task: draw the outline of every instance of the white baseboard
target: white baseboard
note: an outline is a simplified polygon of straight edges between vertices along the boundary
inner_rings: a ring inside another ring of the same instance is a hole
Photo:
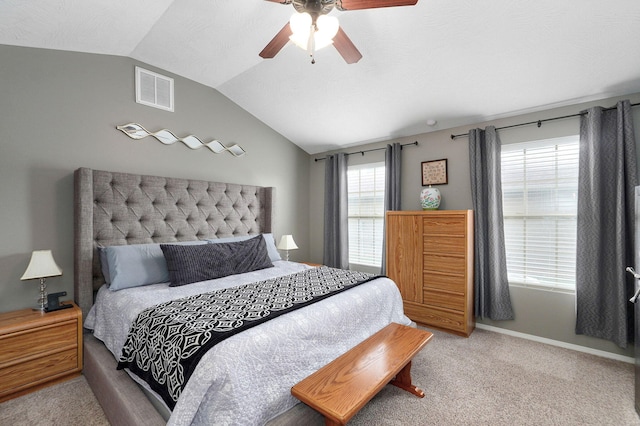
[[[620,361],[633,364],[635,363],[635,359],[632,357],[616,354],[609,352],[578,345],[532,335],[492,326],[480,323],[476,323],[476,328],[483,329],[489,331],[500,333],[551,345],[573,350]]]

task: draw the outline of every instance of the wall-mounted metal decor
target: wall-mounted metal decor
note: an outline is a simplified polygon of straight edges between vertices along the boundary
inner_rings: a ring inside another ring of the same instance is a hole
[[[115,127],[131,138],[138,140],[148,136],[152,136],[165,145],[171,145],[178,141],[183,143],[191,149],[198,149],[205,146],[217,154],[227,151],[238,158],[246,153],[243,148],[236,144],[227,147],[217,140],[213,140],[209,142],[203,142],[197,137],[193,135],[189,135],[180,139],[170,131],[165,129],[155,132],[150,132],[141,125],[136,123],[123,124]]]

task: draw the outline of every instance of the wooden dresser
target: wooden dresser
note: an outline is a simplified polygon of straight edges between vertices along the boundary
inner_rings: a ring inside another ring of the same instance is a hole
[[[0,314],[0,402],[25,394],[37,389],[80,375],[82,368],[82,312],[74,303],[72,308],[47,313],[26,309]]]
[[[464,336],[469,336],[475,327],[473,291],[473,210],[443,210],[441,211],[390,211],[386,213],[387,244],[386,249],[386,270],[389,277],[396,282],[400,290],[404,303],[405,314],[415,322]]]

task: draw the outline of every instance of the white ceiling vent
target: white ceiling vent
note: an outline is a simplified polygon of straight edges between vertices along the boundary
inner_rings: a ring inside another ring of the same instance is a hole
[[[173,79],[136,66],[136,102],[145,105],[169,111],[174,111],[174,81]]]

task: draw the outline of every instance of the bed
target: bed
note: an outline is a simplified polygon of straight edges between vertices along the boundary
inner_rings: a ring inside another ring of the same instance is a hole
[[[150,304],[173,300],[173,290],[166,282],[114,291],[106,288],[99,253],[106,247],[170,244],[190,245],[199,242],[250,239],[255,236],[272,236],[274,188],[118,173],[81,168],[75,171],[74,242],[75,299],[92,331],[84,334],[84,375],[112,424],[151,425],[166,424],[323,424],[319,415],[293,398],[289,391],[291,386],[391,322],[411,324],[402,311],[402,301],[394,283],[382,276],[308,306],[287,313],[236,334],[220,342],[203,355],[172,411],[139,378],[115,367],[125,339],[122,329],[128,330],[138,313]],[[279,259],[271,252],[272,267],[195,283],[181,287],[186,293],[195,295],[217,289],[237,288],[255,282],[308,273],[309,266]],[[134,310],[125,312],[121,307],[126,305]]]

